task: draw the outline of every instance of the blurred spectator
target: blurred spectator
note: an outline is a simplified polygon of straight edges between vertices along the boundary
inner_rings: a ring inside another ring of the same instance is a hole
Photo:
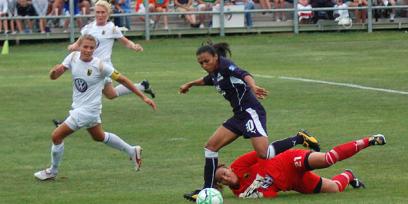
[[[155,0],[155,3],[154,12],[163,13],[168,12],[168,8],[169,0]],[[166,15],[163,16],[164,29],[167,30],[168,30],[168,16]],[[153,28],[155,29],[159,23],[159,22],[161,15],[157,15],[155,21]]]
[[[198,0],[198,10],[201,11],[212,11],[213,7],[219,5],[220,0]],[[200,28],[204,28],[205,19],[207,15],[205,14],[199,14]]]
[[[80,15],[80,9],[79,0],[73,0],[73,7],[74,5],[73,12],[74,16],[76,16]],[[64,8],[63,8],[65,16],[70,16],[70,0],[65,0],[64,3]],[[71,19],[67,18],[64,21],[64,32],[68,32],[68,25],[70,24],[70,20]],[[76,18],[76,22],[79,29],[80,28],[82,27],[82,23],[81,18]]]
[[[7,17],[8,13],[8,1],[6,0],[0,0],[0,17]],[[0,32],[2,32],[2,28],[4,28],[4,33],[7,34],[8,32],[8,24],[7,20],[0,20]]]
[[[232,0],[232,3],[236,5],[244,5],[244,10],[246,11],[255,9],[255,3],[251,0]],[[247,12],[245,12],[245,21],[247,28],[252,28],[253,24],[251,13]]]
[[[130,13],[132,12],[131,5],[131,0],[115,0],[114,9],[114,13],[117,14],[123,14]],[[130,30],[130,16],[122,16],[120,17],[115,17],[114,19],[115,25],[117,25],[119,27],[125,27]]]
[[[39,16],[43,17],[47,15],[48,5],[48,0],[32,0],[32,3],[35,10],[38,16]],[[45,26],[46,28],[46,21],[44,18],[40,18],[42,19],[39,19],[39,24],[40,32],[44,34],[45,32],[46,34]]]
[[[338,22],[339,25],[347,25],[351,24],[351,20],[349,16],[348,5],[342,0],[336,0],[336,6],[335,4],[334,8],[344,8],[340,10],[335,10],[333,14],[336,22]]]
[[[375,20],[378,21],[379,18],[384,17],[389,17],[390,22],[394,22],[395,18],[396,9],[377,9],[373,11],[374,13]],[[373,3],[376,6],[395,6],[396,4],[396,0],[374,0]]]
[[[145,14],[146,10],[143,0],[136,0],[135,8],[135,12],[138,14]],[[149,0],[148,3],[148,8],[149,12],[153,12],[155,7],[154,0]],[[151,19],[149,19],[149,24],[153,26],[154,25],[154,21]],[[145,20],[144,16],[139,16],[139,19],[144,22]]]
[[[365,23],[367,11],[364,9],[360,10],[355,10],[354,13],[356,20],[359,23]],[[354,7],[359,7],[366,6],[368,5],[367,0],[353,0],[353,1],[350,5]]]
[[[315,23],[320,19],[333,19],[333,11],[314,11],[313,14],[313,22]],[[334,5],[334,3],[330,0],[311,0],[310,3],[313,9],[314,8],[318,8],[333,7]]]
[[[26,17],[32,16],[36,16],[36,12],[35,12],[34,8],[31,3],[26,0],[17,0],[17,15],[20,16],[28,16]],[[31,19],[28,19],[24,20],[16,20],[17,26],[18,29],[20,33],[26,33],[24,32],[31,33],[32,33],[33,27],[33,20]],[[27,23],[28,27],[28,29],[24,23],[25,20],[26,24]]]
[[[281,11],[282,12],[276,12],[274,13],[275,17],[275,20],[278,21],[286,21],[286,17],[285,12]],[[285,7],[285,0],[274,0],[274,9],[284,9]],[[300,3],[301,0],[299,0]]]
[[[17,4],[17,0],[8,0],[8,15],[9,17],[13,17],[17,15],[16,4]],[[15,24],[15,20],[10,20],[8,21],[10,29],[12,34],[16,34]]]
[[[259,0],[259,2],[261,9],[271,9],[272,7],[270,1],[271,0]],[[265,12],[261,13],[265,15],[267,13]]]
[[[313,15],[313,12],[311,11],[298,11],[299,22],[302,23],[310,23]],[[297,6],[298,9],[311,9],[312,7],[309,3],[309,1],[307,0],[299,0]]]
[[[193,7],[193,0],[174,0],[175,5],[178,12],[188,12],[195,11],[195,9]],[[184,16],[185,20],[189,23],[191,27],[199,27],[200,24],[196,22],[196,16],[193,14],[185,14]]]

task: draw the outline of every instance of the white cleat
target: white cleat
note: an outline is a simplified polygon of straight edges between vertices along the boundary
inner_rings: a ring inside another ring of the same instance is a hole
[[[138,146],[134,146],[135,154],[131,157],[133,158],[131,158],[134,163],[135,167],[135,170],[138,171],[139,171],[141,166],[142,160],[142,147],[137,145]]]
[[[38,179],[42,181],[56,179],[54,178],[58,175],[55,173],[51,172],[51,170],[52,169],[48,168],[47,169],[39,171],[35,173],[34,172],[34,176]]]

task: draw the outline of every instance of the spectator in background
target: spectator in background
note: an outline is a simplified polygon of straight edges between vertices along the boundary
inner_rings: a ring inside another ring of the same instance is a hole
[[[73,0],[74,7],[73,10],[74,16],[76,16],[80,15],[80,9],[79,0]],[[69,0],[65,0],[64,5],[64,13],[66,16],[70,16],[70,4]],[[64,32],[68,32],[68,25],[70,24],[70,20],[68,18],[64,20]],[[80,28],[82,27],[82,23],[81,18],[76,18],[76,22],[79,29]]]
[[[135,12],[138,14],[144,14],[146,13],[146,9],[144,5],[144,1],[142,0],[136,0],[135,8]],[[148,3],[148,8],[149,12],[153,12],[154,10],[154,0],[149,0]],[[145,20],[144,16],[139,16],[139,19],[144,22]],[[151,19],[149,19],[149,21],[150,25],[154,25],[154,21]]]
[[[35,16],[37,15],[31,3],[30,3],[26,0],[17,0],[17,15],[20,16],[27,16],[27,17],[31,16]],[[24,20],[16,20],[17,26],[18,29],[20,33],[25,33],[25,31],[28,33],[32,33],[33,27],[33,20],[31,19],[28,19]],[[28,28],[28,30],[25,25],[23,25],[23,21],[27,22]]]
[[[16,4],[17,4],[17,0],[8,0],[8,15],[9,17],[13,17],[17,15]],[[11,30],[12,35],[13,34],[16,34],[15,27],[15,20],[9,20],[8,23],[9,21],[9,26]]]
[[[123,14],[130,13],[132,12],[131,5],[131,0],[115,0],[114,9],[114,14]],[[114,19],[115,25],[116,25],[120,27],[125,27],[130,30],[130,16],[122,16],[120,17],[115,17]]]
[[[219,5],[220,0],[198,0],[198,10],[201,11],[212,11],[212,8]],[[204,28],[205,19],[207,15],[205,14],[199,14],[200,28]]]
[[[274,0],[274,9],[284,9],[285,7],[285,0]],[[286,17],[285,12],[281,11],[283,12],[275,12],[275,20],[278,21],[278,22],[282,20],[282,21],[286,21]]]
[[[0,17],[7,17],[8,13],[8,1],[6,0],[0,0]],[[0,20],[0,32],[2,32],[2,27],[4,27],[4,32],[6,35],[9,31],[8,30],[8,24],[7,20]]]
[[[232,0],[232,3],[235,5],[244,5],[244,10],[246,11],[255,9],[255,3],[251,0]],[[251,13],[247,12],[245,12],[245,21],[247,28],[252,28],[253,24]]]
[[[168,11],[168,5],[170,0],[155,0],[154,8],[154,12],[163,13],[169,12]],[[166,15],[163,16],[164,29],[166,30],[170,29],[168,27],[168,16]],[[159,23],[159,22],[161,15],[157,15],[155,19],[155,20],[154,24],[153,29],[155,29]]]
[[[365,23],[367,11],[364,9],[362,10],[354,10],[354,14],[358,23]],[[351,6],[355,7],[359,7],[366,6],[368,5],[367,0],[353,0],[353,3],[352,1]]]
[[[315,23],[320,19],[333,19],[333,12],[331,11],[314,11],[313,14],[313,22]],[[334,7],[334,3],[330,0],[311,0],[310,3],[313,9],[314,8]]]
[[[188,12],[195,11],[195,10],[192,5],[193,4],[193,0],[174,0],[175,5],[176,7],[176,11],[181,12]],[[185,14],[184,16],[185,20],[189,23],[191,27],[199,27],[200,25],[196,20],[196,16],[193,14]]]
[[[47,15],[48,5],[48,0],[32,0],[33,6],[38,16],[44,17]],[[42,19],[39,19],[39,25],[40,31],[42,34],[46,33],[45,26],[46,28],[46,21],[44,18],[40,18]]]
[[[340,10],[335,10],[334,13],[335,21],[339,23],[338,24],[342,25],[346,24],[350,24],[351,22],[351,20],[349,16],[348,5],[342,0],[336,0],[336,6],[335,4],[334,8],[344,8]]]
[[[261,9],[269,9],[273,8],[271,6],[270,0],[259,0],[259,2]],[[265,12],[261,13],[264,15],[267,13]]]
[[[311,18],[312,20],[313,12],[311,11],[298,11],[299,22],[302,23],[310,23]],[[297,6],[298,9],[311,9],[312,7],[309,3],[309,1],[307,0],[299,0]]]

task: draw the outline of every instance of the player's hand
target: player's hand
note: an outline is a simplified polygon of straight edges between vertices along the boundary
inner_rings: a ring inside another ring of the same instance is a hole
[[[268,94],[267,90],[261,87],[257,86],[256,85],[253,89],[255,90],[253,90],[255,94],[258,99],[264,99]]]
[[[67,49],[69,50],[67,51],[74,52],[72,51],[77,51],[77,46],[76,48],[75,44],[71,44],[69,45],[68,45]]]
[[[156,110],[157,108],[157,106],[153,100],[147,97],[144,97],[143,100],[144,102],[153,108],[153,110]]]
[[[180,94],[184,94],[188,92],[191,87],[191,85],[187,83],[185,85],[184,83],[181,87],[180,85],[179,92]]]
[[[143,51],[143,47],[139,44],[134,44],[132,47],[133,50],[137,52],[142,52]]]

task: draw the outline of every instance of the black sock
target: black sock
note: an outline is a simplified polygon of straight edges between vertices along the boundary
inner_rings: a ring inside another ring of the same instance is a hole
[[[269,145],[272,145],[274,147],[275,151],[275,156],[293,147],[298,144],[303,144],[304,140],[302,136],[301,136],[295,135],[297,136],[289,137],[285,139],[274,141]]]
[[[207,158],[205,159],[204,176],[204,188],[214,188],[215,172],[218,165],[218,159],[217,157],[213,157],[211,158]]]

